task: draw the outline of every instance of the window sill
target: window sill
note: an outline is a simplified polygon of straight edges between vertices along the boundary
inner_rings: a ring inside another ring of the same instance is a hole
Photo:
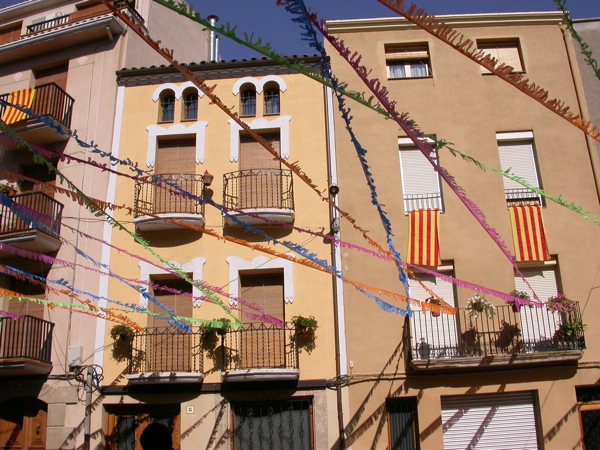
[[[280,115],[280,112],[276,113],[265,113],[264,116],[276,116]]]
[[[165,124],[174,123],[174,120],[169,120],[171,121],[157,121],[157,124]]]
[[[432,76],[428,76],[424,77],[411,77],[393,78],[389,78],[387,79],[391,81],[398,80],[412,80],[419,79],[417,80],[427,79],[431,79],[434,77]]]

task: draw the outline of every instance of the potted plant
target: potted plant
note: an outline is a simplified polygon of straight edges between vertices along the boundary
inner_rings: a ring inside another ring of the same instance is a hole
[[[426,303],[432,304],[435,305],[439,305],[440,307],[431,308],[430,310],[432,317],[439,317],[441,313],[441,307],[442,303],[440,299],[434,297],[430,297],[426,299]]]
[[[217,336],[224,336],[231,327],[231,320],[226,318],[219,318],[221,319],[216,319],[202,326],[201,334],[204,345],[210,347],[210,346],[215,347],[217,340]],[[218,323],[221,325],[214,325]]]
[[[546,307],[548,311],[555,312],[559,312],[568,315],[576,311],[577,307],[577,303],[574,301],[569,299],[563,294],[558,294],[558,295],[550,297],[546,303]]]
[[[584,348],[584,342],[583,333],[586,325],[579,320],[564,320],[554,334],[554,340],[560,349],[564,347],[571,349],[579,349]]]
[[[318,327],[318,323],[313,315],[307,317],[301,316],[293,316],[290,322],[294,325],[296,334],[303,337],[310,338],[314,337],[315,332]]]
[[[516,299],[520,299],[528,301],[532,300],[527,292],[514,289],[509,294],[514,298],[508,301],[512,308],[513,312],[519,312],[521,307],[523,303],[517,301]],[[531,304],[526,303],[527,306],[531,307]]]
[[[469,315],[473,318],[477,318],[480,314],[484,314],[490,319],[494,317],[495,313],[495,306],[490,303],[482,296],[476,293],[476,294],[469,298],[467,302],[466,310]]]
[[[128,326],[123,324],[117,324],[112,327],[110,331],[110,335],[113,340],[119,340],[129,342],[133,339],[134,334],[134,330]]]
[[[14,197],[16,195],[17,191],[11,186],[7,184],[0,184],[0,192],[1,192],[10,197]]]

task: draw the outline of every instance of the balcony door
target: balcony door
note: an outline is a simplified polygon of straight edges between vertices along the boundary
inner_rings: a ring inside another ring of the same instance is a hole
[[[151,301],[149,305],[150,311],[162,317],[151,316],[149,322],[148,337],[146,343],[146,372],[192,372],[192,337],[190,333],[183,331],[178,331],[177,327],[171,324],[163,318],[168,318],[169,314],[165,309],[171,310],[176,317],[191,317],[193,313],[192,298],[191,299],[192,286],[184,280],[178,279],[153,278],[152,283],[171,289],[171,292],[158,289],[154,290],[153,296],[164,308]],[[181,292],[181,294],[173,293],[173,291]]]
[[[285,328],[276,328],[242,314],[243,330],[241,334],[241,343],[240,368],[245,369],[275,367],[285,367]],[[247,312],[251,314],[257,314],[257,310],[249,308],[247,304],[252,304],[261,309],[268,315],[277,319],[284,321],[284,304],[283,273],[267,273],[254,272],[240,275],[241,298],[245,301],[242,305],[242,313]]]
[[[189,193],[197,196],[201,194],[190,187],[197,185],[190,182],[196,170],[195,153],[196,144],[195,137],[159,140],[157,147],[155,163],[155,174],[160,176],[172,186],[155,187],[154,204],[154,213],[158,214],[175,212],[180,213],[194,213],[196,201],[176,194],[171,191],[176,190],[175,186],[184,191],[192,191]]]
[[[240,145],[239,168],[241,172],[239,199],[238,209],[263,208],[277,208],[281,206],[282,181],[281,176],[281,162],[277,159],[259,143],[249,136],[243,134],[240,138]],[[261,133],[261,137],[268,141],[276,152],[280,155],[280,133]]]
[[[37,114],[44,116],[49,115],[64,124],[64,116],[70,112],[64,109],[63,101],[58,101],[62,96],[54,87],[49,86],[42,89],[36,89],[36,92],[33,103],[32,108]],[[36,88],[53,83],[66,93],[67,89],[68,69],[68,62],[58,65],[41,69],[34,69],[35,85]]]

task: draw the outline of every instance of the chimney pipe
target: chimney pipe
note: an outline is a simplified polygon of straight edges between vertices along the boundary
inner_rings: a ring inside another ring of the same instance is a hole
[[[210,62],[216,62],[218,57],[217,50],[217,38],[216,34],[214,30],[210,30],[210,35],[209,39],[210,47]],[[211,15],[207,18],[212,27],[216,27],[216,23],[219,19],[217,15]]]

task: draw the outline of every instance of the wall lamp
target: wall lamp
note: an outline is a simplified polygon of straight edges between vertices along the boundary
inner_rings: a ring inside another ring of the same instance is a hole
[[[203,182],[204,186],[209,186],[211,185],[214,178],[214,175],[210,174],[206,169],[203,175]]]

